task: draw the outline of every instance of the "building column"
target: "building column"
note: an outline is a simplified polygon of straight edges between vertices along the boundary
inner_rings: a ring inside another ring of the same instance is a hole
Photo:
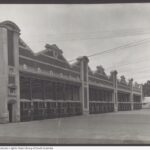
[[[117,71],[113,71],[112,70],[111,75],[113,82],[114,90],[112,95],[113,97],[114,107],[114,111],[117,112],[118,110],[118,95],[117,82]]]
[[[131,90],[130,92],[130,96],[131,110],[135,109],[134,108],[134,103],[133,90],[133,79],[131,79],[129,80],[130,90]]]
[[[141,105],[141,109],[142,109],[142,105],[143,97],[143,85],[141,83],[141,97],[140,101]]]
[[[16,84],[15,82],[16,86],[16,100],[17,102],[14,107],[15,110],[14,115],[14,122],[19,122],[20,120],[20,82],[19,67],[19,37],[20,33],[16,32],[14,32],[14,37],[13,35],[14,42],[13,40],[14,44],[14,52],[15,68],[15,74],[16,82],[15,80]]]
[[[7,46],[8,48],[7,43],[7,29],[0,27],[0,123],[5,123],[9,122],[9,116],[7,107],[8,91],[8,55]]]
[[[29,83],[30,95],[30,99],[32,102],[32,80],[29,76]]]
[[[89,91],[88,76],[88,63],[89,61],[87,57],[86,56],[82,56],[84,57],[81,57],[77,59],[80,63],[80,76],[81,82],[80,95],[80,99],[82,102],[82,108],[83,114],[89,114]]]
[[[0,122],[2,123],[9,122],[9,120],[13,122],[20,121],[20,90],[19,67],[19,40],[20,30],[17,25],[10,21],[5,21],[1,23],[0,24],[0,79],[1,83],[0,96]],[[12,84],[8,79],[10,76],[14,78],[14,80]],[[9,109],[9,113],[8,110],[8,108]]]

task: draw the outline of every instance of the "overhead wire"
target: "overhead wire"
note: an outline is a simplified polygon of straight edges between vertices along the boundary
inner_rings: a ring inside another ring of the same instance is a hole
[[[62,42],[66,41],[68,42],[70,41],[83,40],[102,39],[117,38],[129,36],[134,36],[139,35],[150,34],[150,32],[145,32],[145,29],[143,33],[143,31],[138,32],[136,31],[137,32],[132,32],[132,30],[129,32],[130,31],[123,33],[120,34],[120,32],[118,32],[120,35],[117,34],[112,32],[111,34],[113,35],[105,35],[98,37],[88,37],[91,36],[86,33],[87,34],[83,35],[87,37],[83,37],[77,38],[79,37],[75,38],[77,37],[73,38],[75,37],[71,38],[66,36],[67,37],[66,39],[62,39],[62,36],[61,39],[50,39],[54,42],[56,42],[60,41],[58,42],[64,41]],[[63,33],[67,35],[74,34],[76,33],[74,33]],[[47,34],[47,35],[52,37],[52,36],[56,34]],[[45,40],[39,40],[41,41],[37,41],[40,42],[45,42]],[[57,35],[56,38],[58,38]],[[110,30],[109,33],[111,32]],[[105,32],[104,30],[103,32]],[[79,36],[81,36],[80,34]]]
[[[118,33],[121,35],[116,35],[117,34],[113,35],[114,33],[112,33],[110,32],[112,32],[113,31],[107,31],[108,34],[109,33],[111,33],[112,34],[110,35],[112,36],[108,35],[105,35],[101,37],[90,37],[82,39],[81,38],[75,39],[67,39],[67,41],[74,40],[83,40],[98,39],[112,38],[116,37],[117,38],[127,36],[133,36],[137,35],[150,34],[150,33],[146,32],[144,31],[146,30],[136,31],[136,32],[131,30],[130,32],[129,29],[127,33],[124,29],[124,32],[120,33],[120,31],[117,32]],[[91,57],[107,53],[107,54],[111,53],[115,50],[119,50],[119,49],[121,50],[127,48],[136,46],[144,44],[145,42],[149,42],[150,37],[149,39],[148,37],[147,39],[142,40],[134,42],[133,42],[123,45],[113,48],[100,52],[92,54],[87,56],[88,58]],[[129,65],[128,63],[126,64],[121,65],[123,66]],[[68,61],[71,62],[77,59],[73,59],[73,60]],[[97,32],[95,32],[94,36],[97,35]],[[74,34],[72,33],[67,33],[68,35],[70,34]],[[87,34],[86,32],[86,35],[89,35],[89,33]],[[140,62],[138,61],[135,62],[138,63]],[[102,32],[106,32],[105,33],[107,32],[105,31]],[[92,34],[91,34],[92,36],[94,35]],[[131,63],[134,64],[135,64],[135,63]]]
[[[121,64],[118,65],[117,63],[117,67],[113,65],[114,66],[106,67],[106,69],[116,68],[120,68],[124,66],[134,65],[135,64],[148,61],[149,60],[150,62],[150,58],[146,59],[143,57],[142,58],[144,59],[134,61],[134,62]]]
[[[129,34],[127,31],[125,34],[120,33],[122,34],[120,36],[116,35],[118,36],[114,35],[108,36],[99,37],[95,37],[83,39],[68,39],[71,40],[84,40],[97,39],[101,39],[112,38],[116,37],[117,38],[127,36],[133,36],[141,34],[140,35],[146,34],[150,34],[146,32],[145,31],[144,29],[144,33],[140,31],[141,32],[131,32],[130,30]],[[135,46],[140,45],[144,44],[142,43],[145,42],[150,42],[148,41],[144,41],[148,39],[146,39],[143,40],[134,42],[130,43],[129,43],[126,45],[124,47],[124,44],[122,48],[122,46],[120,47],[115,48],[116,49],[121,48],[122,49]],[[91,57],[98,55],[96,54],[94,54],[92,55],[88,56]],[[108,52],[103,52],[100,54],[107,53],[112,53],[110,52],[106,51]],[[68,61],[70,62],[74,61],[72,60]],[[131,44],[136,44],[134,45],[129,45]],[[112,49],[110,49],[110,51],[114,49],[114,48]],[[74,60],[76,60],[75,58]],[[137,63],[139,63],[138,61]],[[126,65],[128,65],[127,63]]]
[[[148,38],[134,42],[129,43],[116,47],[105,50],[100,52],[94,53],[90,55],[86,56],[89,58],[90,57],[97,56],[102,54],[111,53],[115,50],[116,51],[117,50],[121,50],[127,48],[136,46],[141,45],[146,42],[147,43],[148,42],[150,42],[149,39],[150,41],[150,38]],[[75,59],[73,59],[71,60],[67,61],[70,62],[77,60]]]

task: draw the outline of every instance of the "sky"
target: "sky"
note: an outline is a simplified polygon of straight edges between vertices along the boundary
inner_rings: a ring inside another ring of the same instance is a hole
[[[51,44],[56,44],[59,48],[63,50],[63,54],[68,61],[73,60],[80,56],[87,56],[91,55],[95,53],[99,53],[112,49],[109,53],[105,53],[91,57],[89,57],[89,65],[94,72],[96,70],[96,66],[101,65],[105,68],[106,73],[109,75],[112,70],[118,70],[118,78],[123,74],[127,80],[131,78],[140,83],[143,83],[150,79],[150,4],[148,3],[142,4],[45,4],[33,4],[27,5],[29,4],[20,5],[22,4],[0,4],[0,22],[7,20],[12,21],[18,25],[21,30],[21,37],[34,52],[37,52],[43,50],[46,43]],[[129,44],[129,46],[123,46]],[[121,48],[114,49],[118,47]]]

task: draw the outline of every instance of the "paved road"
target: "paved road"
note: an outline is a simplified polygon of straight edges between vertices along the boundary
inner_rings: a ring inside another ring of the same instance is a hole
[[[56,119],[52,119],[37,121],[25,122],[5,124],[0,124],[0,143],[46,143],[51,144],[49,143],[56,144],[150,144],[150,109],[144,109],[146,110],[130,111],[121,112],[113,113],[100,114],[85,116],[79,116],[62,118]]]

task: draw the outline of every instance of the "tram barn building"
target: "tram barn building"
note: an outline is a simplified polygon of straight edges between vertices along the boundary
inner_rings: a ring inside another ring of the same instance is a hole
[[[10,21],[5,21],[0,23],[0,84],[1,82],[0,91],[0,123],[37,120],[44,119],[80,115],[122,111],[129,110],[141,109],[142,90],[142,86],[133,82],[133,78],[127,81],[123,75],[119,80],[117,76],[117,71],[112,71],[109,76],[105,74],[104,68],[98,65],[96,71],[92,71],[88,65],[89,61],[87,56],[77,58],[75,63],[71,64],[64,58],[62,50],[55,45],[46,44],[44,50],[37,53],[34,53],[30,48],[20,37],[20,29],[16,24]]]

